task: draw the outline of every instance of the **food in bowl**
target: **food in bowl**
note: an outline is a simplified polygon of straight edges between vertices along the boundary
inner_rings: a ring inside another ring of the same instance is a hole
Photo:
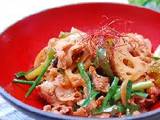
[[[76,116],[105,118],[112,117],[121,117],[131,115],[137,115],[143,112],[149,111],[152,105],[153,105],[159,100],[160,94],[160,60],[157,48],[155,56],[152,50],[152,45],[149,39],[145,38],[141,35],[136,33],[120,33],[108,26],[106,26],[91,33],[85,33],[73,27],[70,32],[60,32],[59,38],[51,38],[48,43],[49,44],[39,52],[35,59],[33,68],[27,72],[21,72],[17,73],[13,82],[17,83],[30,85],[30,88],[24,97],[29,97],[33,90],[37,90],[40,97],[45,100],[48,104],[43,107],[44,111]]]

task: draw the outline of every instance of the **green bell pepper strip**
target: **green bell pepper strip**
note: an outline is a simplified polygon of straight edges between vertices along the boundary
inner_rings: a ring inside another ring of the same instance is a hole
[[[55,51],[52,49],[50,49],[48,53],[47,57],[44,63],[44,66],[40,74],[36,79],[32,85],[27,92],[25,96],[26,97],[28,97],[32,92],[35,88],[37,84],[38,85],[39,84],[43,76],[47,70],[52,61],[55,57]]]
[[[108,58],[106,49],[104,48],[99,48],[97,51],[95,60],[94,61],[94,66],[97,68],[102,68],[103,70],[103,74],[109,76],[109,77],[113,77],[113,73],[110,66]]]

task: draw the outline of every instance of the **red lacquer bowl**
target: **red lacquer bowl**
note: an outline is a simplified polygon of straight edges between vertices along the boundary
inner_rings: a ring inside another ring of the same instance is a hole
[[[81,4],[66,6],[58,8],[50,9],[28,17],[16,23],[0,34],[0,68],[0,92],[5,99],[18,108],[32,117],[39,119],[47,120],[52,119],[71,119],[73,120],[82,118],[78,117],[73,117],[62,115],[58,115],[51,113],[47,113],[40,110],[45,103],[38,96],[35,90],[29,98],[25,99],[24,96],[29,86],[21,85],[12,83],[12,79],[14,78],[14,74],[19,71],[26,71],[32,67],[36,54],[45,46],[50,38],[58,35],[60,31],[69,31],[71,27],[75,27],[84,31],[89,31],[95,29],[104,24],[112,21],[113,20],[117,20],[113,26],[114,27],[121,32],[134,32],[139,33],[150,39],[153,45],[154,50],[160,43],[160,14],[150,10],[143,8],[128,5],[108,3],[90,3],[86,4]],[[160,116],[160,110],[155,110],[150,112],[144,113],[136,117],[129,117],[126,119],[136,119],[145,118],[145,120],[154,119],[158,119]],[[158,108],[160,103],[156,103],[158,104],[154,107]]]

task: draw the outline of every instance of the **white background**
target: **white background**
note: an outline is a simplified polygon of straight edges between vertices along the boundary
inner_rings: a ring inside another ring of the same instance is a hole
[[[73,4],[81,2],[114,2],[127,3],[127,0],[0,0],[0,33],[9,26],[19,20],[27,16],[46,9],[49,8],[51,8],[60,6],[64,5]]]

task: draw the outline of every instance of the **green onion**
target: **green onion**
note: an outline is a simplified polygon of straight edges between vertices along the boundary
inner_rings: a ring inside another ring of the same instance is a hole
[[[137,91],[133,91],[131,95],[131,96],[136,95],[142,97],[147,98],[148,94],[143,92]],[[117,101],[121,98],[120,93],[120,89],[117,89],[116,93],[113,97],[114,101]]]
[[[27,72],[20,72],[16,73],[16,78],[24,77],[28,80],[32,80],[38,76],[41,72],[44,65],[42,64],[37,67],[32,69]]]
[[[44,66],[40,74],[36,79],[32,85],[29,89],[25,96],[26,97],[27,97],[31,94],[34,89],[35,89],[36,85],[38,85],[41,80],[43,76],[47,70],[52,61],[55,57],[55,51],[52,49],[50,49],[48,53],[47,57],[44,63]]]
[[[127,100],[131,98],[132,88],[132,82],[130,81],[128,81],[127,88],[126,100],[129,101]]]
[[[100,93],[94,90],[93,89],[89,74],[85,71],[85,68],[83,63],[79,63],[78,66],[78,68],[80,72],[81,77],[83,78],[87,86],[88,94],[87,98],[85,99],[82,105],[82,107],[87,107],[85,106],[89,105],[90,102],[94,99],[95,99],[95,97]]]
[[[19,72],[15,74],[16,78],[24,77],[26,73],[27,72]]]
[[[118,85],[118,81],[120,80],[116,77],[114,77],[114,79],[107,94],[104,99],[102,103],[102,106],[92,111],[93,114],[99,114],[103,112],[105,112],[103,111],[109,107],[109,103],[108,105],[109,101],[113,98],[112,97],[116,92]]]
[[[109,106],[103,109],[103,111],[99,111],[99,113],[97,112],[96,114],[100,114],[102,112],[111,113],[109,114],[114,115],[119,112],[124,113],[126,110],[125,106],[121,105],[123,104],[117,104],[119,105],[115,105]],[[92,113],[94,114],[96,113]]]
[[[128,104],[125,106],[119,103],[117,105],[113,105],[106,108],[101,112],[111,113],[109,114],[114,115],[119,112],[124,113],[126,113],[127,116],[131,115],[134,111],[139,110],[139,106],[135,104]]]
[[[31,70],[25,74],[25,78],[28,80],[31,80],[37,77],[41,72],[44,66],[44,64],[42,64],[40,65],[32,70]]]
[[[132,95],[136,95],[141,97],[146,98],[148,97],[148,94],[143,92],[137,91],[136,91],[132,93]]]
[[[138,90],[142,90],[147,89],[153,86],[154,85],[153,82],[148,80],[149,81],[140,82],[133,84],[132,89],[133,90],[137,91]]]
[[[142,82],[136,83],[132,85],[132,94],[133,96],[136,91],[136,95],[146,98],[144,97],[147,96],[147,93],[144,93],[144,95],[140,94],[140,91],[138,94],[137,92],[138,90],[142,90],[141,91],[145,89],[147,89],[153,86],[153,82],[151,81],[146,81]],[[118,101],[121,97],[120,93],[120,89],[118,88],[116,91],[116,92],[113,97],[114,101]],[[144,92],[141,92],[142,93]]]
[[[118,112],[124,113],[126,108],[125,107],[125,106],[119,103],[118,102],[117,109],[118,107]]]
[[[19,79],[15,79],[12,81],[16,83],[27,84],[31,85],[35,82],[34,81],[30,81]]]
[[[127,104],[126,107],[126,115],[129,116],[135,111],[138,111],[139,110],[139,106],[136,104]]]
[[[102,68],[103,70],[103,74],[109,76],[109,77],[113,77],[113,73],[111,68],[109,62],[106,49],[102,48],[100,48],[97,50],[96,57],[94,62],[94,66],[97,68]]]
[[[91,81],[89,76],[85,70],[84,64],[83,63],[79,63],[78,66],[79,71],[81,76],[84,80],[87,86],[88,93],[88,97],[91,93],[92,87]]]
[[[91,95],[86,99],[84,101],[82,105],[82,107],[84,107],[88,106],[91,101],[95,99],[95,98],[99,93],[99,92],[92,90]]]
[[[111,100],[112,97],[115,93],[117,89],[118,85],[118,83],[119,79],[116,77],[114,77],[114,79],[108,92],[104,99],[103,104],[102,102],[102,106],[104,109],[107,105],[109,100]]]
[[[121,98],[120,89],[119,87],[116,91],[115,95],[113,97],[114,101],[117,101]]]

